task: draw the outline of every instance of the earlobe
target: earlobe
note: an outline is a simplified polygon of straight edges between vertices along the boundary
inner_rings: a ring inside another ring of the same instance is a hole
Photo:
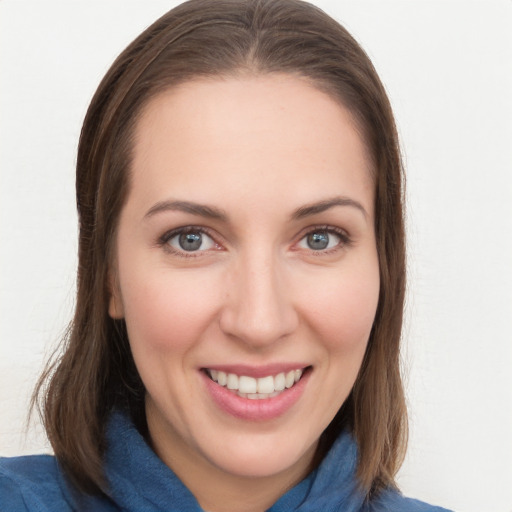
[[[120,319],[124,318],[124,308],[121,300],[119,288],[117,280],[110,272],[109,275],[108,282],[109,296],[110,294],[109,301],[108,310],[109,316],[113,319]]]

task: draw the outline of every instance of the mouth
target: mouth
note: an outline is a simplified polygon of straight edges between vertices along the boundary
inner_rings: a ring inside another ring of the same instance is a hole
[[[287,390],[292,388],[302,379],[303,375],[311,369],[311,366],[293,369],[286,372],[282,372],[257,378],[245,375],[240,375],[209,368],[202,369],[213,382],[225,388],[239,397],[254,400],[260,400],[277,397]]]

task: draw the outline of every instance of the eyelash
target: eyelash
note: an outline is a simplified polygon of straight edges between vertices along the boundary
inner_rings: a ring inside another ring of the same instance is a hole
[[[192,258],[201,256],[209,250],[197,251],[185,251],[177,250],[170,245],[169,241],[179,235],[190,233],[195,233],[204,234],[211,238],[217,247],[220,245],[215,240],[215,235],[207,228],[200,226],[194,226],[192,225],[173,229],[163,234],[158,240],[158,246],[162,247],[171,254],[185,258]],[[301,234],[298,240],[294,245],[296,245],[306,237],[311,234],[320,232],[337,235],[341,241],[335,246],[329,249],[323,250],[316,250],[310,249],[310,253],[316,256],[320,256],[333,253],[343,248],[348,247],[352,244],[352,240],[345,230],[329,225],[318,225],[307,227]]]
[[[310,253],[316,256],[319,256],[331,254],[343,248],[350,247],[352,244],[353,240],[345,230],[331,225],[317,225],[315,226],[310,226],[300,235],[299,242],[311,234],[320,232],[337,235],[340,239],[340,242],[332,248],[323,250],[316,250],[310,249]]]
[[[165,250],[174,255],[185,258],[193,258],[202,255],[205,251],[184,251],[177,250],[170,245],[168,241],[179,235],[191,233],[195,233],[204,234],[211,238],[216,246],[220,245],[215,241],[215,237],[209,229],[204,227],[192,225],[178,228],[168,231],[161,236],[158,241],[158,245],[164,248]]]

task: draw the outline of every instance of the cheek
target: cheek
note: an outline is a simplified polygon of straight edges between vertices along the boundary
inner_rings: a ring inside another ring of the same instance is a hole
[[[122,296],[126,322],[130,342],[135,352],[140,345],[146,350],[151,349],[160,355],[170,350],[174,353],[185,351],[197,342],[215,314],[219,299],[215,286],[207,286],[212,280],[205,281],[197,275],[193,276],[185,272],[175,273],[164,270],[156,275],[138,276],[131,272],[131,278],[122,289]]]
[[[362,357],[372,328],[378,303],[380,282],[377,263],[359,272],[348,270],[324,280],[323,285],[314,287],[312,292],[305,299],[307,303],[307,316],[309,323],[317,333],[321,335],[322,342],[331,355],[341,354],[348,356],[353,353],[354,357],[358,359]]]

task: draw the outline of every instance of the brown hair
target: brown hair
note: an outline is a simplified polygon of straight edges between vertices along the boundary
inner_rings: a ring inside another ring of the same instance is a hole
[[[197,77],[233,76],[241,72],[264,73],[290,73],[304,77],[347,107],[358,123],[374,165],[375,181],[375,223],[381,282],[379,303],[366,354],[352,392],[321,438],[318,455],[319,460],[342,428],[350,428],[358,444],[359,452],[358,476],[362,490],[369,494],[394,485],[394,477],[401,463],[406,443],[406,412],[399,366],[399,353],[405,281],[405,257],[402,196],[402,169],[395,125],[390,105],[383,87],[367,55],[345,29],[318,8],[298,0],[191,0],[168,12],[147,29],[120,54],[98,87],[85,118],[78,150],[76,188],[79,219],[79,259],[76,313],[66,336],[63,355],[47,367],[36,389],[47,433],[59,461],[78,488],[87,493],[108,492],[103,472],[104,434],[109,413],[115,408],[128,408],[138,428],[145,432],[144,389],[132,358],[123,321],[111,319],[108,314],[108,273],[113,264],[116,229],[129,186],[129,174],[134,126],[143,106],[160,91]]]

